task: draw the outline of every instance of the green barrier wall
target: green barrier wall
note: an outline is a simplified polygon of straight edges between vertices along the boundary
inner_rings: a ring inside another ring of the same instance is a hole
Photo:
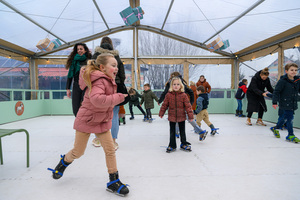
[[[65,93],[64,89],[63,91],[52,90],[18,90],[0,89],[0,94],[3,93],[6,95],[6,99],[1,99],[0,104],[0,124],[2,124],[21,120],[45,115],[73,115],[72,110],[72,103],[71,99],[57,99],[53,98],[53,93]],[[213,96],[210,98],[208,112],[211,114],[234,114],[237,106],[237,102],[235,98],[234,99],[235,90],[228,89],[226,90],[212,90],[212,93],[218,94],[217,96]],[[263,120],[276,123],[278,116],[278,110],[273,109],[272,106],[271,100],[267,99],[266,102],[269,111],[264,114]],[[17,115],[15,111],[15,106],[18,101],[22,101],[24,105],[24,113],[20,116]],[[295,112],[294,127],[300,128],[300,109]],[[159,112],[160,106],[155,102],[155,108],[151,110],[154,117],[158,117],[157,115]],[[246,114],[246,110],[247,102],[245,98],[243,101],[243,106],[244,114]],[[134,114],[137,115],[143,114],[136,108],[138,107],[133,107]],[[129,105],[127,103],[124,107],[127,115],[130,115],[129,109]],[[28,100],[28,93],[36,97],[36,100]],[[22,97],[18,97],[18,100],[15,100],[15,94],[19,94],[22,93]],[[257,118],[257,114],[253,114],[252,118]],[[300,102],[298,103],[298,107],[300,108]],[[155,91],[162,91],[160,90],[152,90]]]

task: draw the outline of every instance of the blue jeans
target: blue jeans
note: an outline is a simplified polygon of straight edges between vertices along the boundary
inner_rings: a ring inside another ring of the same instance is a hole
[[[119,130],[119,119],[118,115],[119,111],[119,106],[115,106],[113,109],[113,114],[112,125],[111,132],[113,139],[117,139],[118,134]]]
[[[286,122],[286,127],[288,131],[288,135],[294,135],[293,131],[293,127],[294,111],[292,110],[283,110],[279,109],[279,116],[278,121],[276,125],[276,128],[281,128]]]
[[[242,100],[241,99],[237,99],[238,106],[237,109],[239,111],[243,110],[242,109]]]

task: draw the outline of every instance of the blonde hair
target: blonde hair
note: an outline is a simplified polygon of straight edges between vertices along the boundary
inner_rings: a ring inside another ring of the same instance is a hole
[[[180,78],[179,77],[176,77],[172,78],[170,85],[169,92],[172,92],[173,90],[173,89],[172,85],[175,80],[178,80],[181,87],[179,91],[184,92],[184,86]]]
[[[191,81],[190,80],[190,85],[196,85],[195,82]]]
[[[85,83],[89,89],[89,93],[90,95],[92,85],[91,82],[91,76],[90,76],[92,72],[97,70],[101,71],[100,66],[101,65],[106,65],[108,62],[108,58],[110,57],[114,58],[114,55],[113,55],[109,53],[102,53],[104,54],[100,54],[96,59],[97,60],[89,60],[87,63],[87,67],[86,65],[85,70],[83,74],[82,75],[83,78]]]

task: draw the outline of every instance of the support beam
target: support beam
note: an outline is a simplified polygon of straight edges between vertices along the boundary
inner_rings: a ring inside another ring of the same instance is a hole
[[[209,38],[202,43],[205,43],[207,42],[217,35],[223,31],[231,25],[241,18],[256,7],[264,1],[266,0],[260,0],[258,1],[249,8],[243,12],[233,20],[226,25],[222,28]]]
[[[184,62],[183,67],[183,76],[184,80],[188,83],[186,84],[189,84],[189,62]]]
[[[19,10],[10,4],[3,0],[0,1],[0,2],[8,7],[23,17],[31,22],[45,31],[50,34],[57,38],[65,43],[68,43],[65,41],[61,38],[53,33],[49,30],[44,27],[29,17],[27,16]]]
[[[284,50],[281,45],[278,50],[278,75],[277,79],[278,81],[283,74],[284,76],[284,68],[283,70],[284,66]]]
[[[164,21],[162,26],[160,30],[163,31],[163,29],[167,20],[168,17],[171,9],[173,5],[174,1],[174,0],[171,1],[171,2],[168,10]]]
[[[110,29],[103,15],[102,14],[102,13],[96,1],[94,0],[93,1],[93,2],[97,10],[100,15],[108,30],[109,32],[110,30]]]

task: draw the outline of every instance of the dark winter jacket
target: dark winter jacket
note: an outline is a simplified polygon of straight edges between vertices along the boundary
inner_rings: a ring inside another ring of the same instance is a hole
[[[135,95],[130,95],[129,106],[134,105],[134,106],[138,106],[140,104],[139,99],[139,98],[143,97],[135,90]]]
[[[106,43],[105,43],[100,46],[102,47],[97,46],[95,49],[95,51],[92,57],[92,59],[96,59],[98,55],[102,54],[103,53],[109,53],[115,56],[116,61],[117,59],[118,67],[118,72],[116,76],[115,81],[117,84],[122,83],[124,83],[126,77],[125,75],[125,71],[123,63],[120,58],[119,56],[119,52],[117,50],[113,50],[110,44]]]
[[[70,90],[72,83],[73,79],[75,80],[73,81],[78,83],[79,79],[79,75],[80,71],[78,73],[74,74],[74,77],[72,78],[67,78],[66,87],[67,90]],[[87,60],[83,61],[80,62],[80,67],[82,67],[86,65],[87,65]]]
[[[240,82],[239,85],[239,87],[235,96],[236,99],[240,99],[240,100],[244,98],[247,91],[247,86],[242,82]]]
[[[160,109],[159,116],[162,117],[168,108],[168,120],[172,122],[181,122],[186,120],[186,113],[191,121],[193,118],[193,113],[191,105],[188,98],[186,94],[182,92],[176,92],[175,91],[167,93],[166,97]]]
[[[197,99],[197,104],[196,111],[195,109],[196,114],[200,113],[201,111],[208,108],[208,106],[209,102],[207,93],[201,93]]]
[[[191,105],[193,105],[194,101],[194,94],[192,90],[184,84],[182,76],[178,76],[181,80],[184,86],[184,89],[185,93],[189,95]],[[169,92],[170,84],[171,81],[171,80],[167,82],[169,83],[167,83],[165,88],[159,99],[159,103],[163,102],[167,93]]]
[[[267,108],[265,100],[263,95],[265,88],[271,93],[273,93],[273,89],[270,82],[270,80],[268,77],[266,80],[262,80],[260,76],[260,72],[262,71],[258,71],[252,78],[246,94],[248,102],[247,108],[247,112],[258,112],[259,110],[260,105],[261,105],[266,113],[267,109]]]
[[[298,96],[298,93],[300,93],[300,77],[296,76],[295,75],[294,80],[290,80],[287,75],[283,75],[277,83],[274,91],[272,101],[273,105],[277,105],[277,102],[279,102],[279,108],[285,110],[297,110],[298,106],[297,100]]]
[[[151,90],[150,88],[149,90],[145,91],[144,90],[142,96],[141,101],[141,105],[145,102],[144,106],[146,110],[147,109],[153,109],[154,107],[154,103],[153,99],[155,99],[158,103],[158,98]]]

